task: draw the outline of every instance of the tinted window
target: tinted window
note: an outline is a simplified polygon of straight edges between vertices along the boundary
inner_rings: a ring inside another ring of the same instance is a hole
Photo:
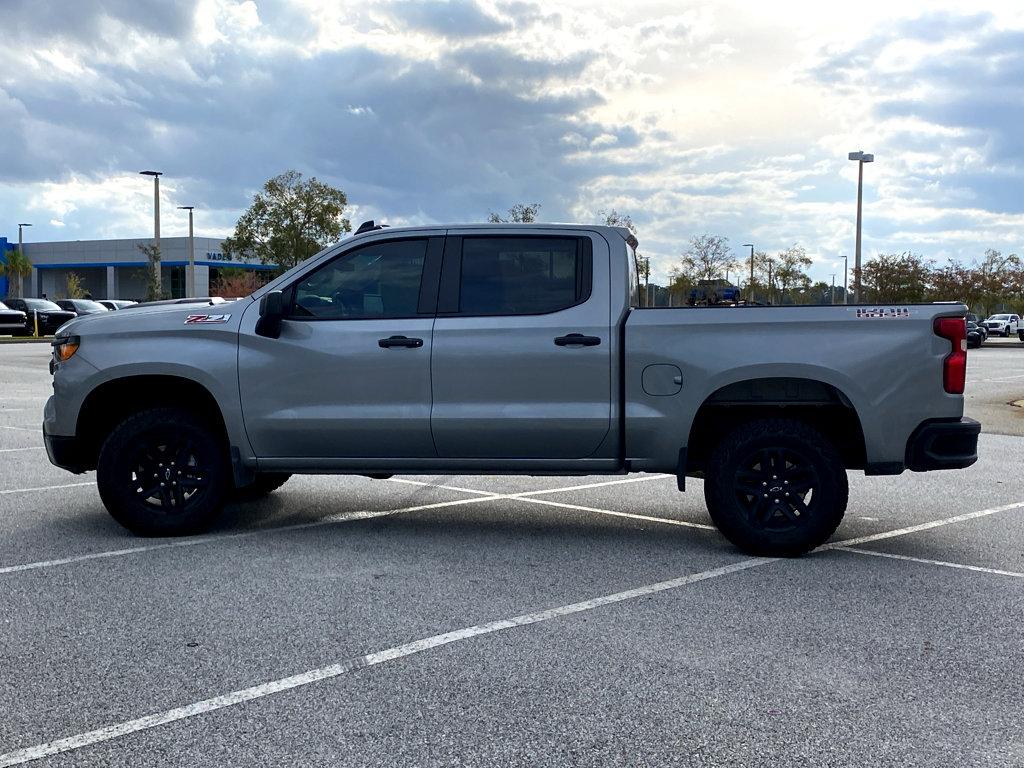
[[[47,311],[59,311],[61,308],[56,304],[48,300],[27,298],[21,301],[30,310],[34,310],[42,312]]]
[[[410,240],[373,243],[349,252],[303,278],[295,287],[293,318],[354,319],[416,317],[421,279],[427,243],[425,239]]]
[[[72,307],[77,311],[107,311],[107,308],[98,302],[92,300],[80,299],[80,300],[71,300]]]
[[[589,296],[590,288],[591,257],[583,239],[567,238],[465,237],[463,241],[461,266],[459,311],[466,314],[497,315],[535,314],[555,311],[575,305]]]

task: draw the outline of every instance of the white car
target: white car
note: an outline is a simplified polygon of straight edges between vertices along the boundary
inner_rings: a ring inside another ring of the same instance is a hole
[[[990,334],[997,334],[1003,337],[1007,337],[1011,334],[1017,334],[1020,326],[1020,317],[1016,314],[996,314],[991,316],[984,322],[984,326],[988,329]]]

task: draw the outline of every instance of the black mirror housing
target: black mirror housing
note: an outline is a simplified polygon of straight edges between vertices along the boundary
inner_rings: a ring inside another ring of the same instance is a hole
[[[279,290],[269,292],[260,299],[259,317],[255,329],[255,333],[265,337],[277,339],[280,335],[282,322],[284,315],[284,306],[283,293]]]

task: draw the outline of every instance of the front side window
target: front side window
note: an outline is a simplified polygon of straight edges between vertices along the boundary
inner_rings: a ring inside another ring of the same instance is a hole
[[[588,239],[557,237],[464,237],[463,241],[459,293],[459,313],[473,315],[514,315],[547,313],[564,309],[585,301],[590,295],[592,257]]]
[[[423,268],[427,245],[427,239],[377,242],[350,251],[304,277],[295,285],[292,317],[298,319],[324,319],[341,320],[416,317]]]

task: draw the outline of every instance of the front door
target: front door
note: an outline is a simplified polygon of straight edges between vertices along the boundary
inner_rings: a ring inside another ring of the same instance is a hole
[[[397,240],[378,239],[341,253],[284,287],[286,314],[278,340],[255,335],[258,306],[252,305],[243,318],[239,349],[239,381],[242,409],[248,436],[258,458],[428,458],[436,456],[430,432],[430,364],[436,283],[422,278],[438,268],[443,244],[442,237],[407,237]]]
[[[554,229],[549,236],[469,232],[447,238],[431,360],[433,395],[431,427],[440,458],[578,459],[593,456],[610,432],[612,387],[611,352],[613,346],[608,293],[608,245],[600,236]],[[605,286],[603,295],[594,291],[593,286]]]

